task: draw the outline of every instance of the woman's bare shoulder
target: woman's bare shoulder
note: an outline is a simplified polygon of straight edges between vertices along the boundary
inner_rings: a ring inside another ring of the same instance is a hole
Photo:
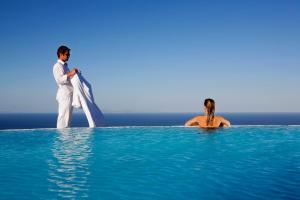
[[[206,118],[206,116],[200,115],[196,116],[195,117],[195,118],[201,120],[205,118]]]
[[[215,116],[215,121],[216,119],[217,123],[223,123],[223,124],[225,127],[229,127],[230,126],[230,122],[228,120],[221,116]]]
[[[216,119],[223,119],[225,117],[221,116],[215,116]]]
[[[196,116],[192,118],[185,123],[185,126],[196,126],[200,124],[203,120],[204,118],[203,117],[205,116],[199,116],[201,115],[197,116]]]
[[[215,116],[216,121],[217,120],[221,120],[219,121],[227,120],[222,116]]]

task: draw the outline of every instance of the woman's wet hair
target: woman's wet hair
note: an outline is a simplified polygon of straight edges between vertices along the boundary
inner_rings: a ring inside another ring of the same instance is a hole
[[[204,104],[205,108],[206,106],[207,112],[207,117],[206,124],[207,126],[212,125],[213,125],[214,116],[215,110],[215,101],[213,99],[207,98],[209,99],[205,99]]]

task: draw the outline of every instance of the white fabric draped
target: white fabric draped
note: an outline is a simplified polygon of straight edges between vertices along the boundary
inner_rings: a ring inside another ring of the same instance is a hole
[[[82,108],[87,118],[89,125],[89,127],[94,127],[103,126],[104,124],[104,117],[101,111],[94,101],[91,85],[84,78],[80,73],[76,73],[71,79],[71,82],[73,86],[73,97],[72,106],[76,108]]]

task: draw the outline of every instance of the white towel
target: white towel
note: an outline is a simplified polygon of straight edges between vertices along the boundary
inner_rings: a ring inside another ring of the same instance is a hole
[[[76,73],[71,79],[71,82],[73,86],[73,99],[72,106],[76,108],[82,108],[87,118],[89,125],[89,127],[93,127],[102,126],[104,125],[104,117],[101,111],[95,103],[94,100],[91,86],[83,77],[80,73]]]

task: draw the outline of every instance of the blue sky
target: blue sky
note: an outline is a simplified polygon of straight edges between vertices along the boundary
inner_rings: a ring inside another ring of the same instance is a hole
[[[269,1],[191,1],[187,0],[177,1],[154,0],[84,1],[53,0],[49,1],[0,1],[0,21],[1,25],[0,50],[1,69],[0,78],[0,89],[1,97],[0,112],[57,112],[57,103],[55,99],[56,87],[52,72],[52,68],[57,59],[56,54],[57,47],[63,44],[72,48],[69,68],[77,66],[92,85],[96,103],[105,112],[195,112],[202,111],[202,102],[206,97],[215,98],[218,112],[300,112],[300,2],[295,0]]]

